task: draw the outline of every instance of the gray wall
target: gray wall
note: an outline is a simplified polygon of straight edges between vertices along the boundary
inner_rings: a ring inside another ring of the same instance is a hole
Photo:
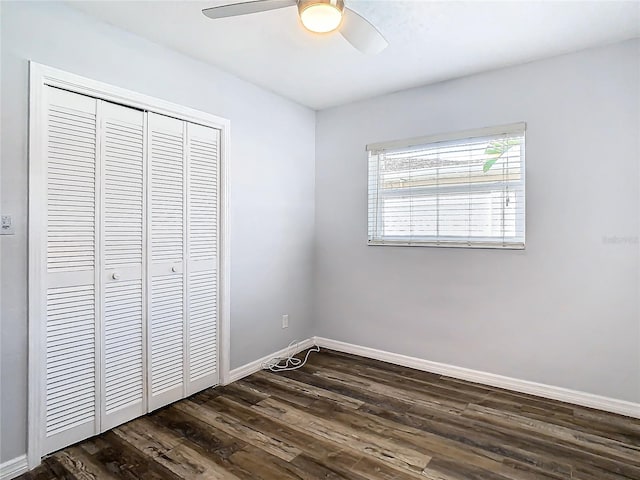
[[[27,346],[27,147],[28,59],[228,118],[231,122],[231,367],[235,367],[285,347],[292,339],[310,337],[314,206],[314,112],[204,64],[92,19],[64,5],[53,3],[2,3],[2,91],[2,171],[2,213],[13,213],[17,222],[17,234],[12,237],[1,237],[2,289],[1,352],[1,442],[0,463],[26,452]],[[290,314],[290,329],[281,330],[280,315]]]
[[[639,230],[640,42],[633,41],[389,95],[317,113],[316,137],[316,269],[315,330],[317,335],[421,358],[636,402],[640,401]],[[511,123],[527,121],[527,250],[510,251],[407,247],[367,247],[366,143]],[[618,243],[607,242],[608,237],[619,237]]]

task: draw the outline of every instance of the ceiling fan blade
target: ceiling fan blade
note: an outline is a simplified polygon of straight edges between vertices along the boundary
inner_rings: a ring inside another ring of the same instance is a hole
[[[297,4],[297,0],[255,0],[244,2],[224,5],[203,9],[202,11],[204,15],[212,19],[216,19],[255,13],[293,6]]]
[[[376,54],[382,51],[388,46],[388,42],[376,28],[372,24],[359,14],[349,8],[345,8],[343,19],[340,31],[343,37],[357,49],[366,54]]]

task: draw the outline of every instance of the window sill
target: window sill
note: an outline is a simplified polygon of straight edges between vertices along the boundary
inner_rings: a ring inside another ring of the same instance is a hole
[[[451,241],[426,241],[392,240],[368,240],[368,246],[394,246],[427,247],[463,248],[478,249],[520,250],[525,250],[525,244],[519,243],[499,242],[501,243],[485,242],[481,241],[477,242]]]

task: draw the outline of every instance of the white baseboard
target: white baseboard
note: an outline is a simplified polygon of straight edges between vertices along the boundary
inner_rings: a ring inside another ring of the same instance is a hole
[[[573,390],[528,381],[460,367],[431,361],[356,345],[320,337],[313,337],[311,342],[320,347],[378,360],[419,370],[514,391],[592,408],[636,418],[640,418],[640,404]]]
[[[514,391],[597,409],[640,419],[640,404],[558,387],[528,381],[431,361],[320,337],[313,337],[297,343],[296,353],[316,345],[320,347],[382,361],[419,370]],[[228,384],[239,380],[262,369],[264,364],[274,358],[286,356],[289,352],[289,347],[283,349],[234,369],[229,372]],[[10,480],[29,470],[26,454],[0,464],[0,480]]]
[[[29,469],[26,454],[0,464],[0,480],[9,480],[14,478],[22,474],[27,472]]]
[[[419,370],[518,392],[592,408],[636,418],[640,418],[640,404],[568,389],[465,368],[432,361],[320,337],[312,337],[299,343],[296,349],[296,353],[316,345],[320,347],[378,360]],[[289,350],[285,348],[230,371],[228,384],[236,381],[262,369],[264,364],[273,358],[286,356]]]
[[[273,359],[286,356],[290,353],[290,348],[286,347],[278,351],[239,367],[231,370],[228,377],[228,383],[234,382],[263,369],[263,365]],[[314,345],[312,337],[300,342],[296,345],[295,352],[296,353],[312,347]]]

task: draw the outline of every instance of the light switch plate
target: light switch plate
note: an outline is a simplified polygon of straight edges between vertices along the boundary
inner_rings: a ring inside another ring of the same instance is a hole
[[[12,215],[1,215],[0,235],[15,235],[15,227],[13,221]]]

